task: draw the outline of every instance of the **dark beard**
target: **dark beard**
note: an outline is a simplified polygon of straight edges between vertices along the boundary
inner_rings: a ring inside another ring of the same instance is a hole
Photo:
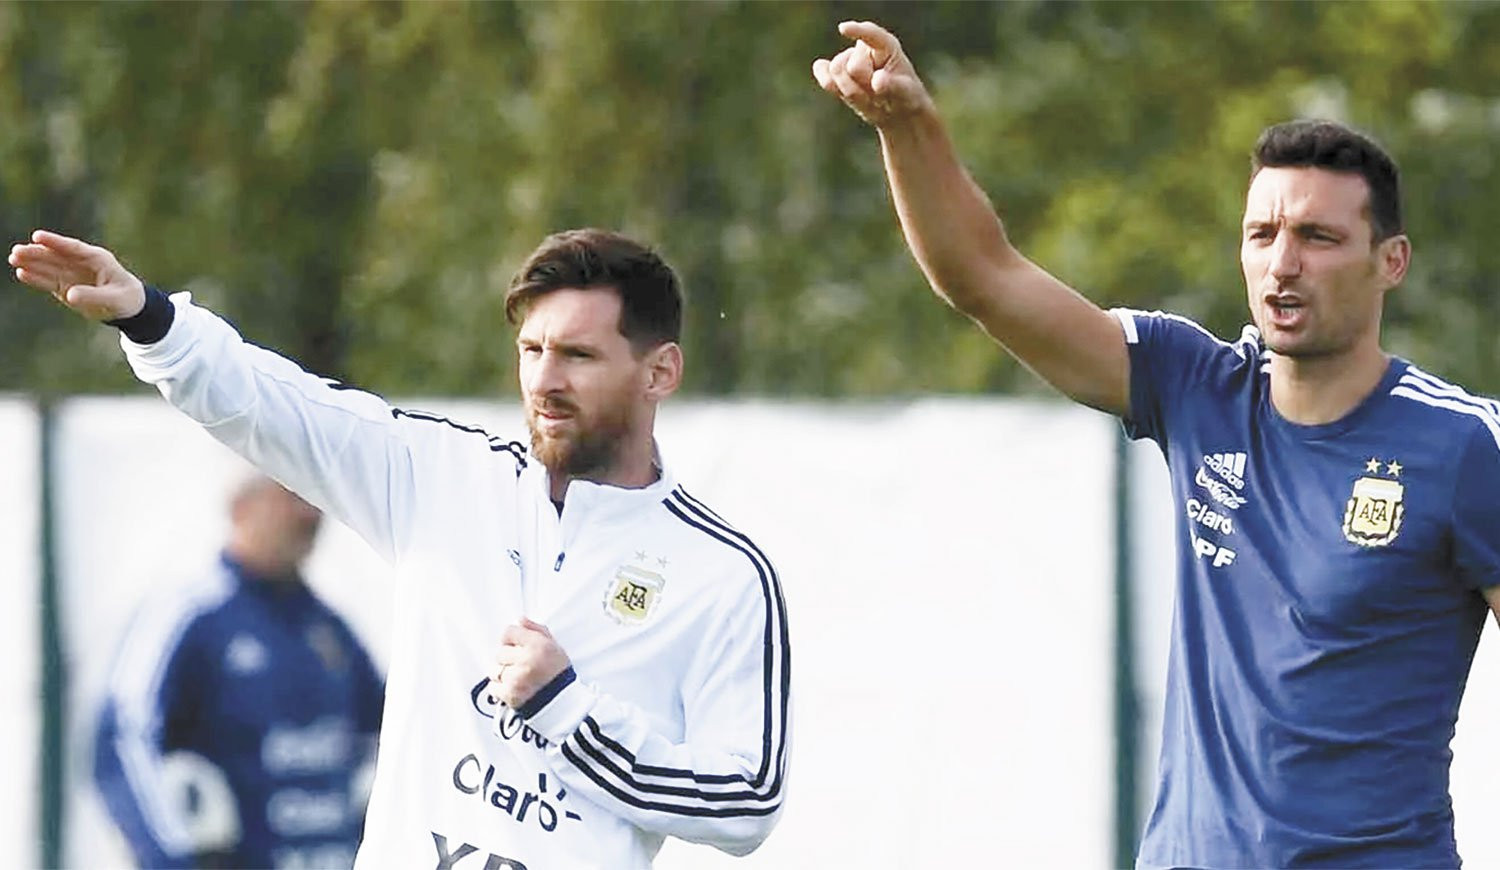
[[[611,468],[616,462],[620,444],[629,428],[624,407],[606,408],[597,424],[581,426],[575,436],[560,438],[547,438],[541,435],[536,425],[536,412],[528,408],[527,421],[531,436],[531,452],[554,477],[583,478],[597,476]]]

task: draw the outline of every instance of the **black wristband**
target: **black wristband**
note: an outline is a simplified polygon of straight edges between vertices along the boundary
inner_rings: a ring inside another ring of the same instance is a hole
[[[104,321],[108,325],[120,329],[125,336],[137,344],[152,344],[161,340],[169,330],[175,315],[175,309],[166,294],[153,286],[145,285],[145,304],[141,311],[130,317]]]

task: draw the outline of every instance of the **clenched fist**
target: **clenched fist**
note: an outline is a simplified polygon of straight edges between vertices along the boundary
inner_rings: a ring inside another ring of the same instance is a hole
[[[519,623],[507,627],[501,635],[502,645],[497,655],[498,670],[494,678],[494,693],[511,709],[518,710],[540,690],[570,666],[570,659],[553,638],[546,627],[523,617]]]

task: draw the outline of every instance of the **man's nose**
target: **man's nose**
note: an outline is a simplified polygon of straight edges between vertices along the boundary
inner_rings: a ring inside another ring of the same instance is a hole
[[[1271,259],[1270,268],[1272,276],[1278,279],[1296,278],[1300,273],[1300,251],[1296,241],[1292,234],[1284,231],[1279,233],[1271,248]]]
[[[527,386],[529,394],[541,396],[560,390],[564,382],[563,373],[557,355],[544,349],[531,362],[527,369]]]

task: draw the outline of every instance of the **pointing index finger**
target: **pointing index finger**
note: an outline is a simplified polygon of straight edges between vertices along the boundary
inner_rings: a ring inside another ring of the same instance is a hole
[[[838,26],[840,34],[849,39],[864,43],[869,49],[875,68],[882,67],[899,49],[899,42],[893,34],[873,22],[865,21],[843,21]]]

